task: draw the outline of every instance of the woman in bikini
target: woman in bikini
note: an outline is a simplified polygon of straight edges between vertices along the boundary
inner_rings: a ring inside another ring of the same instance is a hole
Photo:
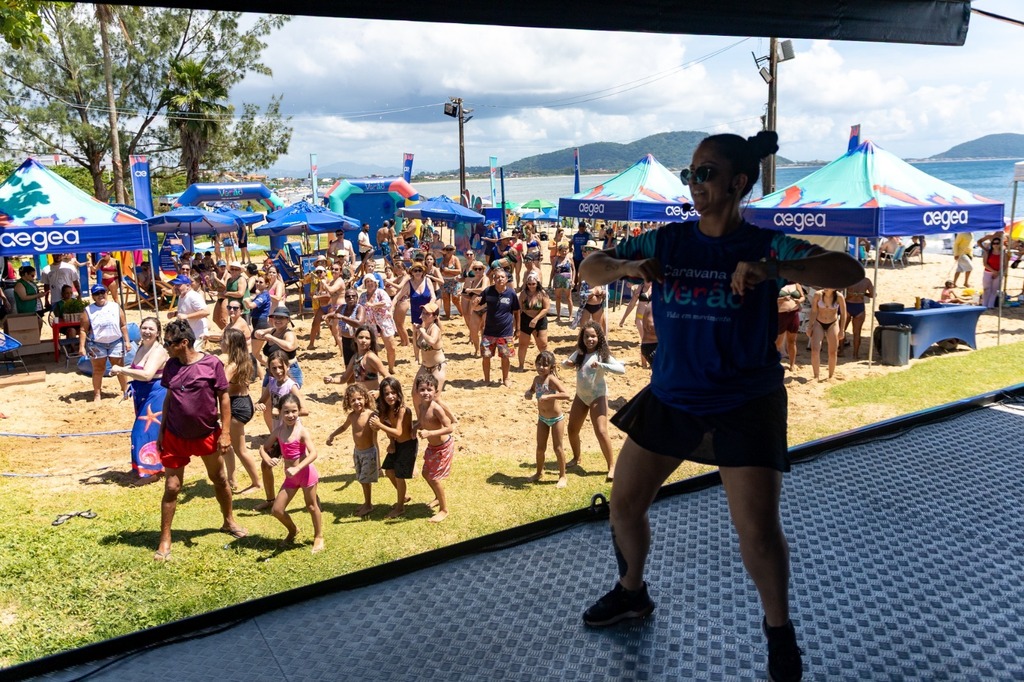
[[[426,304],[435,302],[434,288],[427,278],[427,268],[424,263],[414,262],[409,270],[410,278],[394,300],[394,307],[398,306],[407,298],[410,303],[410,316],[414,330],[422,324],[421,311]],[[413,338],[414,358],[419,363],[419,347],[415,332]]]
[[[480,296],[487,287],[486,266],[483,261],[473,261],[468,265],[465,275],[466,280],[462,291],[463,301],[462,310],[467,311],[464,317],[465,322],[469,331],[469,338],[472,348],[472,353],[474,357],[480,354],[480,335],[483,319],[483,313],[476,310],[480,302]]]
[[[439,306],[434,300],[421,308],[422,322],[414,325],[415,344],[419,352],[420,366],[417,375],[425,373],[432,374],[438,381],[437,394],[444,390],[446,379],[446,360],[443,348],[443,338],[441,326],[438,320]],[[418,395],[414,392],[414,405],[418,404]]]
[[[324,377],[324,384],[347,384],[358,383],[369,392],[375,400],[379,390],[380,380],[391,375],[376,352],[377,347],[376,334],[372,325],[365,325],[357,328],[355,336],[356,353],[349,362],[341,378],[330,375]]]
[[[456,254],[456,248],[452,245],[445,245],[443,249],[441,272],[444,280],[441,291],[445,317],[451,318],[451,309],[453,304],[461,317],[462,313],[460,298],[462,286],[461,276],[462,272],[462,267]]]
[[[100,254],[100,258],[97,262],[94,269],[94,275],[99,274],[102,285],[107,288],[112,300],[120,301],[119,294],[119,285],[121,276],[117,261],[108,253],[105,252]]]
[[[643,339],[644,335],[644,319],[650,308],[650,293],[651,287],[650,283],[643,283],[633,286],[630,302],[626,308],[619,322],[619,328],[623,327],[625,322],[631,311],[635,311],[634,323],[638,330],[638,338]],[[648,360],[641,347],[641,368],[648,369]]]
[[[241,332],[229,326],[221,336],[222,360],[228,382],[228,392],[230,399],[230,432],[232,447],[225,457],[225,462],[229,484],[235,495],[243,495],[260,490],[260,479],[255,460],[247,450],[245,438],[245,426],[253,419],[255,407],[249,393],[250,384],[256,377],[255,367],[247,340]],[[250,479],[250,485],[241,490],[237,488],[235,473],[236,455],[241,462]]]
[[[524,262],[525,268],[524,273],[524,283],[531,272],[536,272],[539,278],[541,274],[541,267],[542,253],[540,241],[534,223],[527,223],[524,228],[524,235],[525,251]]]
[[[834,289],[824,288],[816,292],[811,302],[811,358],[814,379],[819,380],[820,366],[820,352],[823,339],[828,339],[828,380],[833,378],[837,361],[838,349],[844,335],[843,330],[846,324],[847,312],[844,296]]]
[[[855,360],[859,359],[859,354],[861,342],[861,333],[866,316],[866,300],[874,297],[874,290],[871,280],[865,277],[858,283],[846,289],[845,296],[847,315],[843,330],[844,334],[851,321],[853,337],[852,341],[854,357]]]
[[[533,270],[525,275],[523,288],[519,295],[521,311],[518,350],[519,369],[524,370],[525,360],[530,344],[531,336],[535,340],[538,352],[544,352],[548,346],[548,340],[547,335],[550,300],[547,293],[540,285],[539,270]]]
[[[558,243],[555,256],[552,261],[551,276],[549,286],[553,288],[556,308],[556,321],[560,319],[562,302],[566,303],[568,311],[567,318],[571,321],[573,317],[573,307],[571,290],[575,275],[573,263],[569,253],[569,248],[566,244]]]

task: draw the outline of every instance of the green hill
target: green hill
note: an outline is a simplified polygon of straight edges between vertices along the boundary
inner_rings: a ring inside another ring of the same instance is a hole
[[[624,170],[649,153],[665,166],[673,169],[689,165],[695,148],[709,133],[694,131],[677,131],[652,135],[630,143],[597,142],[580,146],[581,173],[618,172]],[[506,172],[510,171],[522,174],[571,174],[573,167],[573,147],[525,158],[505,165]],[[791,163],[786,159],[777,157],[777,164]]]
[[[1024,157],[1024,134],[1003,133],[989,135],[957,145],[942,153],[929,157],[933,159],[1000,158],[1019,158]]]

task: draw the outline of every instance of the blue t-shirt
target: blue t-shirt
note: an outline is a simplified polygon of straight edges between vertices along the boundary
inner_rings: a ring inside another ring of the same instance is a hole
[[[739,262],[775,258],[789,260],[805,257],[813,245],[776,231],[762,229],[745,222],[731,234],[717,239],[701,234],[696,222],[672,223],[620,243],[615,250],[617,258],[635,260],[657,257],[662,265],[664,281],[652,284],[651,303],[660,351],[655,354],[650,387],[656,397],[678,409],[702,416],[730,411],[754,399],[771,393],[783,386],[783,371],[775,344],[777,336],[777,296],[782,280],[767,280],[740,297],[731,292],[731,277]]]
[[[588,231],[580,232],[578,231],[572,235],[573,255],[574,260],[579,261],[583,259],[583,252],[582,250],[586,243],[591,240],[591,236]]]
[[[513,337],[514,325],[514,319],[513,312],[520,310],[519,298],[511,286],[506,286],[505,292],[499,293],[493,285],[483,291],[482,298],[487,307],[483,335],[494,337]]]
[[[271,304],[271,300],[269,292],[265,290],[257,295],[252,300],[252,302],[255,307],[251,310],[251,315],[253,319],[265,318],[269,316]]]

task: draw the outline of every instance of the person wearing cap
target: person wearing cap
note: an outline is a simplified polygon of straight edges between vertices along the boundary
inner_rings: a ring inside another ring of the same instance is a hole
[[[411,321],[415,330],[422,322],[421,311],[426,304],[435,302],[435,296],[433,288],[426,277],[426,267],[424,263],[414,262],[409,270],[409,278],[400,290],[393,302],[393,308],[397,310],[405,299],[409,299]],[[414,335],[413,342],[414,358],[419,363],[419,345]]]
[[[167,324],[164,331],[164,345],[170,358],[165,365],[161,382],[166,391],[157,443],[157,447],[165,472],[165,488],[161,504],[160,539],[153,560],[164,561],[170,559],[172,526],[185,467],[192,457],[201,457],[224,519],[220,530],[237,539],[247,536],[247,531],[237,523],[233,515],[231,490],[228,481],[224,457],[231,446],[229,430],[231,411],[228,381],[220,358],[195,350],[197,339],[193,336],[191,326],[183,319],[176,319]]]
[[[488,266],[492,265],[494,261],[498,260],[501,256],[500,247],[501,233],[497,224],[490,220],[485,226],[484,231],[480,238],[485,256]]]
[[[178,306],[176,310],[171,310],[168,314],[169,319],[183,319],[189,324],[197,344],[201,344],[208,330],[208,322],[209,312],[204,295],[195,289],[191,277],[180,275],[170,282],[175,286],[178,294]]]
[[[229,275],[227,268],[227,261],[221,259],[216,262],[214,271],[209,276],[208,283],[216,292],[216,301],[212,317],[213,322],[219,329],[223,329],[227,324],[228,320],[228,316],[226,308],[226,292],[227,282]]]
[[[508,284],[509,274],[503,269],[497,266],[492,268],[490,276],[492,285],[483,291],[478,309],[484,310],[485,316],[482,333],[481,348],[482,365],[485,383],[490,384],[491,357],[496,354],[500,358],[503,386],[510,387],[509,375],[512,346],[520,328],[520,307],[519,300],[514,291]]]
[[[572,235],[571,241],[573,252],[573,261],[575,276],[573,287],[573,292],[579,289],[579,269],[584,257],[583,247],[592,241],[586,221],[580,220],[577,232]]]
[[[112,366],[123,366],[125,354],[130,347],[129,335],[124,311],[108,294],[107,288],[101,284],[95,284],[90,291],[93,301],[86,309],[82,317],[79,338],[79,354],[90,359],[92,370],[92,381],[94,393],[94,402],[100,402],[102,382],[108,360]],[[127,377],[122,374],[117,374],[122,397],[127,389]]]
[[[314,270],[303,278],[302,283],[308,285],[312,303],[313,315],[309,335],[307,350],[314,350],[316,342],[319,338],[324,315],[331,311],[328,309],[331,295],[327,288],[329,275],[326,267],[327,259],[323,256],[318,256]]]
[[[269,318],[272,327],[254,332],[253,339],[263,341],[261,364],[266,365],[271,353],[280,349],[286,354],[289,363],[288,370],[289,377],[301,388],[303,384],[303,373],[296,359],[298,344],[298,337],[292,329],[291,315],[286,306],[280,305],[271,311]],[[265,374],[264,379],[264,387],[269,381],[269,374]]]

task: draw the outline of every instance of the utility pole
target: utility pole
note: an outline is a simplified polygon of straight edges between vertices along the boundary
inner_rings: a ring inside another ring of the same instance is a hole
[[[444,105],[444,114],[451,117],[457,118],[459,126],[459,136],[460,184],[459,203],[468,206],[468,201],[465,195],[466,191],[465,164],[465,149],[464,124],[472,118],[471,114],[472,110],[465,109],[463,99],[458,97],[450,97],[448,102]]]
[[[768,99],[766,117],[766,129],[777,132],[777,83],[778,51],[778,39],[771,36],[769,50],[769,66]],[[766,160],[764,171],[763,191],[766,196],[776,190],[776,154],[771,154]]]

